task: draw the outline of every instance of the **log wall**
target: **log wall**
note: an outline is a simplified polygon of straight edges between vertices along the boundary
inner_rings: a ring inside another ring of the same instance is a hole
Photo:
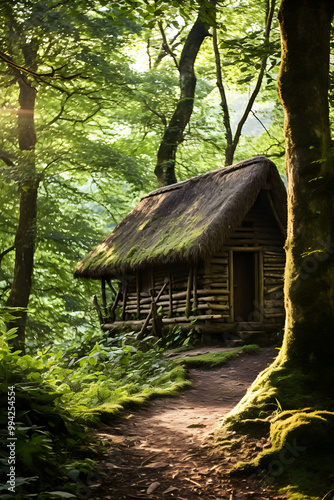
[[[257,322],[262,324],[265,329],[276,329],[282,327],[284,321],[283,280],[285,260],[284,241],[280,228],[264,192],[237,229],[233,233],[223,247],[206,261],[195,264],[170,265],[144,269],[135,273],[123,288],[123,297],[119,304],[122,309],[122,320],[140,320],[146,318],[151,308],[150,288],[156,297],[166,281],[168,282],[157,304],[159,312],[166,318],[188,317],[200,316],[202,321],[214,315],[214,322],[222,325],[235,324],[233,304],[233,251],[252,251],[256,257],[256,300]],[[245,318],[245,330],[250,318]]]

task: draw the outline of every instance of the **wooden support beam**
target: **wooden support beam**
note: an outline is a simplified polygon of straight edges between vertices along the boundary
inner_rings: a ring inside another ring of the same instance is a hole
[[[109,287],[115,296],[116,296],[117,293],[111,282],[112,281],[108,278],[106,278],[106,281]]]
[[[258,271],[259,283],[259,287],[258,291],[259,295],[258,301],[259,305],[259,312],[258,310],[259,317],[259,321],[261,322],[263,321],[264,299],[264,273],[263,256],[263,252],[261,249],[258,254]]]
[[[190,316],[191,310],[191,297],[193,282],[193,266],[190,266],[188,278],[187,289],[186,304],[185,313],[186,317]]]
[[[136,293],[137,303],[136,301],[137,309],[137,319],[141,318],[140,317],[140,273],[137,269],[136,274]]]
[[[96,295],[94,295],[93,298],[93,304],[97,312],[100,324],[103,325],[104,322],[102,313],[99,305],[98,302]]]
[[[105,316],[106,318],[108,314],[107,307],[106,290],[105,283],[105,279],[102,278],[101,281],[101,285],[102,299],[102,303],[104,311]]]
[[[115,311],[121,296],[121,289],[122,285],[120,284],[119,288],[116,295],[114,302],[110,308],[110,312],[109,310],[110,316],[110,320],[113,321],[115,320]]]
[[[198,273],[198,269],[197,264],[194,265],[193,278],[193,310],[196,311],[198,306],[197,284]]]
[[[154,307],[156,307],[156,304],[161,296],[166,287],[168,283],[168,279],[167,278],[156,298],[154,298],[154,288],[150,289],[151,297],[152,301],[152,305],[150,310],[139,333],[137,337],[137,340],[141,340],[144,336],[152,315]]]
[[[128,285],[127,287],[127,282],[126,282],[122,284],[122,289],[123,297],[122,306],[122,310],[121,317],[124,322],[125,319],[125,314],[127,298],[127,291]]]
[[[169,278],[168,276],[169,282],[169,309],[168,316],[171,317],[173,316],[173,291],[172,274],[170,270],[169,271]]]
[[[229,311],[230,315],[229,320],[230,323],[234,322],[234,291],[233,286],[234,282],[233,271],[233,250],[229,248],[229,262],[228,266],[229,282],[230,300],[229,307]]]
[[[158,315],[157,306],[157,300],[155,300],[154,293],[153,289],[151,290],[152,304],[151,308],[152,324],[152,333],[159,338],[163,337],[162,336],[162,320],[161,316]]]
[[[216,314],[205,314],[207,315],[189,316],[190,317],[183,316],[171,318],[162,318],[163,325],[164,324],[172,324],[182,322],[190,322],[196,320],[200,321],[209,320],[216,320],[221,319],[224,317],[222,315]]]

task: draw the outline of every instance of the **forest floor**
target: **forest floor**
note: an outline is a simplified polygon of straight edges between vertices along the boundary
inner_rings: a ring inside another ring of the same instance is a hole
[[[183,391],[178,397],[157,399],[150,402],[140,409],[128,414],[113,426],[100,429],[95,437],[109,442],[110,448],[98,466],[101,481],[90,485],[91,498],[105,500],[145,499],[150,500],[192,500],[198,498],[205,500],[225,499],[230,500],[250,500],[283,499],[288,497],[271,491],[266,480],[256,473],[249,477],[245,475],[230,475],[228,471],[236,463],[241,460],[247,460],[269,445],[265,438],[241,441],[223,456],[212,454],[212,447],[208,446],[208,442],[224,417],[235,407],[259,372],[271,363],[278,351],[271,347],[264,348],[256,354],[242,354],[222,367],[210,369],[190,369],[189,373],[193,386]],[[201,349],[200,352],[208,352],[209,349]]]

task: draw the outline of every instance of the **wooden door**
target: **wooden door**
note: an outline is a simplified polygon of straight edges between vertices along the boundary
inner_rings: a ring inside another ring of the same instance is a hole
[[[254,315],[256,307],[256,299],[257,297],[256,288],[258,281],[256,274],[256,253],[248,251],[235,251],[233,254],[233,292],[234,314],[234,321],[241,322],[247,322],[254,321]]]

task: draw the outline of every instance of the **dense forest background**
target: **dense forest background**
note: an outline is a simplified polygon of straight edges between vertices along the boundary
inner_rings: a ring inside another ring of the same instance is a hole
[[[33,176],[38,185],[34,272],[27,324],[26,344],[28,348],[92,334],[97,327],[95,315],[87,300],[93,293],[94,284],[73,280],[72,272],[76,262],[98,243],[135,205],[143,194],[158,186],[154,172],[158,148],[178,101],[180,90],[177,62],[188,34],[197,16],[196,4],[180,8],[177,2],[168,2],[168,8],[159,2],[151,5],[144,2],[118,4],[117,10],[94,2],[34,2],[2,6],[2,56],[1,83],[2,87],[1,142],[1,261],[0,294],[2,304],[6,305],[13,280],[15,253],[14,242],[20,214],[20,199],[18,188],[29,176],[29,157],[32,147],[34,154]],[[278,103],[276,84],[279,60],[279,31],[274,14],[269,37],[265,37],[268,2],[260,2],[231,2],[218,8],[216,32],[220,58],[221,79],[225,92],[232,137],[244,112],[258,79],[262,64],[266,62],[261,88],[244,124],[233,162],[263,153],[273,159],[283,172],[284,160],[283,113]],[[197,81],[193,113],[178,148],[175,172],[178,181],[224,165],[227,142],[221,96],[216,84],[217,74],[212,35],[204,39],[195,63]],[[20,90],[23,84],[32,90],[35,101],[33,107],[36,142],[25,150],[20,149],[18,122],[20,115]],[[214,22],[208,14],[207,24]]]
[[[277,95],[277,79],[280,61],[280,34],[277,20],[278,0],[185,1],[120,0],[117,4],[102,0],[19,0],[14,3],[0,0],[0,83],[2,91],[0,153],[0,312],[4,334],[1,344],[3,393],[7,395],[8,383],[15,383],[23,389],[30,388],[29,398],[21,394],[18,413],[23,424],[18,452],[22,467],[21,484],[29,492],[36,491],[36,480],[41,493],[38,498],[58,498],[63,495],[46,493],[38,469],[52,458],[58,467],[57,453],[71,454],[74,434],[84,442],[85,435],[81,425],[97,422],[102,415],[116,413],[120,407],[120,400],[141,399],[143,391],[173,391],[177,385],[182,386],[180,368],[170,370],[154,348],[146,352],[131,346],[109,346],[101,331],[91,297],[99,292],[99,283],[73,279],[73,270],[76,263],[108,234],[137,203],[142,195],[158,187],[157,157],[176,112],[186,83],[181,62],[190,54],[196,77],[193,106],[174,145],[175,161],[174,175],[177,181],[256,155],[272,158],[284,176],[284,156],[283,111]],[[199,15],[206,32],[195,55],[187,43]],[[69,480],[75,481],[82,470],[71,462]],[[47,427],[40,428],[44,411],[54,414]],[[11,351],[6,341],[26,350],[26,355]],[[49,444],[55,428],[59,437],[56,445]],[[18,345],[12,325],[21,332]],[[1,458],[6,473],[6,455],[4,451]],[[110,402],[110,395],[117,391],[119,397]],[[56,474],[54,481],[57,485],[63,471]],[[110,380],[112,367],[116,377]]]

